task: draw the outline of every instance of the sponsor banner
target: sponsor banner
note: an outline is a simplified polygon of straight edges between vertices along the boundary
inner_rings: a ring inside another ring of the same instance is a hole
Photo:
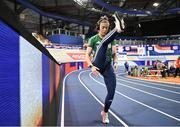
[[[154,46],[154,51],[158,52],[159,53],[174,53],[174,51],[173,49],[172,51],[170,46],[164,46],[164,47],[157,45]]]
[[[130,51],[132,52],[127,52],[127,55],[139,55],[138,52],[134,52]]]
[[[68,49],[59,49],[47,48],[51,55],[60,63],[75,62],[82,62],[86,61],[85,58],[85,52],[87,51],[83,50],[77,50],[79,49],[75,50],[77,49],[72,50]]]
[[[127,55],[119,54],[118,53],[118,57],[117,55],[119,61],[122,60],[127,60]]]
[[[152,60],[154,61],[159,60],[165,61],[166,60],[174,60],[175,61],[177,59],[178,55],[167,55],[163,56],[126,56],[126,59],[125,60],[141,61]]]
[[[153,47],[149,46],[151,47],[148,47],[149,52],[150,51],[153,51]]]
[[[137,56],[138,60],[166,60],[166,57],[164,56]]]
[[[132,47],[131,45],[131,49],[137,49],[139,47],[137,45],[133,45]]]
[[[178,50],[178,46],[172,46],[172,50]]]
[[[138,54],[141,55],[145,55],[146,53],[145,47],[138,47]]]
[[[67,53],[67,55],[68,55],[74,60],[79,60],[77,61],[81,60],[84,61],[85,59],[85,53]]]
[[[124,52],[124,47],[122,46],[118,46],[117,52],[120,53]]]
[[[126,52],[127,51],[130,51],[130,47],[125,47]]]

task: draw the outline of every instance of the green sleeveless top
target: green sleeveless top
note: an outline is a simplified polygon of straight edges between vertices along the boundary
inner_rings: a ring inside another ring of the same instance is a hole
[[[97,34],[93,36],[89,39],[88,44],[88,46],[92,48],[93,57],[95,55],[97,48],[101,42],[102,39],[100,38],[98,34]],[[108,46],[108,48],[106,52],[106,60],[109,62],[113,61],[112,60],[112,46],[115,45],[116,45],[116,41],[112,41]]]

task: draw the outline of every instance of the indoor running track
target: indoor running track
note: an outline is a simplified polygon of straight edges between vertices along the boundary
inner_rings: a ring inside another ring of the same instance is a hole
[[[141,80],[128,78],[124,76],[117,76],[117,84],[116,91],[112,105],[109,113],[110,123],[108,126],[180,126],[180,85],[174,84],[162,83],[158,83],[147,81],[143,81]],[[103,108],[103,103],[105,98],[106,92],[106,88],[102,76],[95,76],[88,70],[83,70],[79,71],[75,71],[70,73],[65,77],[64,82],[63,100],[62,109],[63,111],[61,115],[61,125],[66,126],[104,126],[101,122],[100,112]]]

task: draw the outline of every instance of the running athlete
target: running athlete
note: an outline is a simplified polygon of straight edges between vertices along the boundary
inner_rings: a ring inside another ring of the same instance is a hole
[[[97,34],[93,36],[89,39],[86,54],[86,59],[88,64],[91,69],[92,73],[95,75],[99,75],[99,73],[104,77],[104,81],[107,88],[107,95],[105,99],[105,103],[103,111],[101,111],[102,122],[106,124],[109,123],[108,112],[114,96],[116,85],[116,77],[114,73],[114,71],[115,68],[116,70],[118,65],[117,63],[116,48],[114,38],[116,37],[117,33],[121,33],[123,30],[125,26],[124,25],[124,20],[119,18],[116,12],[113,16],[115,19],[115,28],[111,31],[108,33],[109,28],[110,24],[107,16],[105,16],[101,17],[97,23],[98,25],[98,34]],[[113,58],[114,68],[114,69],[113,68],[111,63],[112,61]],[[93,59],[91,62],[91,54],[93,54]]]

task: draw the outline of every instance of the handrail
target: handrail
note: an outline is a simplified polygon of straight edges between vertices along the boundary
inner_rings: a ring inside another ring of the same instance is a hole
[[[47,36],[57,34],[63,34],[71,36],[80,36],[81,34],[77,32],[73,31],[60,28],[55,28],[57,29],[50,30],[46,32],[46,34]]]

